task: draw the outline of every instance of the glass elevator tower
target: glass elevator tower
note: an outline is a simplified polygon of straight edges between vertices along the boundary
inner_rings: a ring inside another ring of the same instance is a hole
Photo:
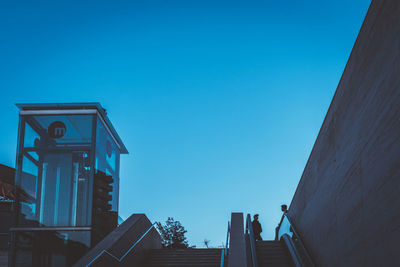
[[[17,199],[15,209],[15,216],[9,261],[11,266],[69,266],[116,227],[118,223],[119,165],[120,155],[128,152],[108,118],[106,112],[99,103],[76,103],[62,104],[17,104],[19,110],[19,123],[16,176]]]

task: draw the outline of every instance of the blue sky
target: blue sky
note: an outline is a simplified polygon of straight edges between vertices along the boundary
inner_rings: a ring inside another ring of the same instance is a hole
[[[100,102],[107,109],[110,118],[131,153],[121,158],[120,215],[125,218],[134,213],[146,213],[152,221],[163,221],[172,216],[186,227],[189,244],[200,246],[205,238],[211,240],[211,246],[220,246],[225,239],[227,222],[231,212],[260,213],[264,239],[272,239],[281,215],[280,204],[290,202],[299,180],[368,8],[370,0],[343,1],[77,1],[4,1],[0,1],[0,106],[2,125],[0,135],[0,163],[14,167],[15,159],[18,114],[15,102]]]

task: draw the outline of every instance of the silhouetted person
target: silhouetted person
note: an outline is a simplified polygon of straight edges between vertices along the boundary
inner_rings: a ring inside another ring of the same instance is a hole
[[[288,205],[284,204],[282,205],[281,206],[281,211],[283,212],[287,212],[288,210],[287,211],[287,206]]]
[[[260,222],[258,220],[258,214],[255,214],[253,218],[254,218],[252,222],[252,226],[254,235],[256,241],[262,241],[262,239],[260,233],[262,232],[262,228]]]

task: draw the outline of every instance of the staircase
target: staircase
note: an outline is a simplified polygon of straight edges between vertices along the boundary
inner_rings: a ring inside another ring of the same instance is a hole
[[[145,267],[176,267],[180,266],[189,267],[220,267],[221,259],[222,249],[152,249],[148,261]]]
[[[256,253],[258,261],[258,267],[294,267],[294,265],[289,254],[288,250],[283,242],[277,241],[256,241]]]

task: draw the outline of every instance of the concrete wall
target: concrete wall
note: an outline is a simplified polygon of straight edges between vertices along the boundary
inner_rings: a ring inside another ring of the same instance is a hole
[[[400,81],[400,0],[381,0],[372,2],[325,119],[289,209],[289,214],[318,266],[400,266]]]

